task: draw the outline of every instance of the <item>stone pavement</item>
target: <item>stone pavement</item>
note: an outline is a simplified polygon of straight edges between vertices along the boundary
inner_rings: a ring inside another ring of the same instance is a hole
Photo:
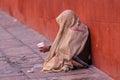
[[[39,52],[37,47],[36,44],[42,41],[44,41],[47,45],[51,44],[49,40],[47,40],[44,36],[40,34],[23,24],[18,21],[14,18],[9,16],[5,13],[1,11],[0,12],[0,80],[112,80],[112,79],[102,72],[98,70],[98,69],[93,66],[87,69],[84,69],[74,70],[70,72],[50,73],[45,73],[41,71],[39,70],[41,69],[35,69],[34,73],[28,73],[27,70],[29,70],[33,65],[38,64],[43,64],[45,56],[47,55],[47,53],[43,54]]]

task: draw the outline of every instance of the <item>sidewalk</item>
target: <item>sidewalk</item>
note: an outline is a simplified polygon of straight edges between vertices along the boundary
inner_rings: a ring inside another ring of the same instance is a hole
[[[112,80],[105,74],[97,69],[93,66],[92,65],[89,69],[85,69],[75,70],[70,72],[64,73],[65,72],[55,73],[45,73],[40,71],[40,69],[35,69],[34,73],[28,73],[27,70],[29,70],[33,65],[38,64],[43,64],[45,56],[47,55],[47,53],[43,54],[39,52],[37,47],[36,44],[42,41],[43,41],[47,44],[50,44],[49,40],[47,40],[44,36],[40,34],[23,24],[18,21],[12,17],[9,16],[5,13],[1,11],[0,12],[0,80]]]

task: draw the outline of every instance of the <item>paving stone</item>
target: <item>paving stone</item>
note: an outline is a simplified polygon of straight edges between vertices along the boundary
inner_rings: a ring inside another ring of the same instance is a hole
[[[38,78],[36,79],[25,79],[28,80],[50,80],[46,78]]]
[[[22,26],[23,27],[19,26],[21,27],[15,27],[7,29],[7,30],[15,36],[20,40],[27,44],[33,43],[38,42],[36,43],[43,41],[45,41],[47,43],[50,41],[48,40],[42,35],[41,35],[37,32],[30,28]]]
[[[8,39],[15,38],[6,31],[2,29],[0,29],[0,34],[1,32],[0,36],[0,40]]]
[[[0,57],[0,61],[5,61],[5,58],[4,57]]]
[[[0,51],[0,58],[2,58],[2,53]]]
[[[16,24],[16,20],[15,22],[16,19],[14,19],[6,18],[9,16],[5,17],[2,17],[0,21],[0,25],[5,28],[15,27],[12,25]]]
[[[33,56],[34,57],[38,55],[34,54],[34,53],[31,49],[26,46],[19,46],[17,47],[11,48],[3,49],[3,51],[6,55],[10,57],[10,56],[13,57],[17,57],[20,56],[18,57],[29,56]]]
[[[0,48],[3,49],[9,48],[22,46],[23,44],[18,41],[19,40],[13,39],[8,39],[4,40],[0,40]]]
[[[8,26],[10,27],[5,29],[12,34],[16,35],[24,32],[28,29],[30,29],[21,23],[19,22],[17,22]]]
[[[55,77],[66,76],[70,75],[83,74],[88,74],[86,75],[91,74],[93,73],[87,69],[85,69],[75,70],[70,72],[66,72],[52,73],[46,73],[41,71],[40,69],[35,71],[34,73],[27,73],[28,68],[24,69],[26,68],[22,69],[23,72],[31,78],[40,78],[51,77]]]
[[[46,78],[38,78],[40,79],[35,79],[38,80],[50,80]]]
[[[30,28],[26,28],[28,27],[21,29],[23,28],[17,27],[15,28],[9,28],[8,31],[18,38],[20,40],[24,42],[25,43],[30,43],[38,41],[42,42],[40,41],[44,38],[40,38],[42,37],[36,32],[33,32]]]
[[[54,77],[49,77],[48,80],[98,80],[96,79],[100,76],[97,74],[88,74],[90,75],[86,74],[77,74],[75,75],[70,75],[66,76]]]
[[[0,24],[3,28],[5,28],[5,29],[10,29],[10,28],[13,29],[16,28],[16,27],[19,28],[21,30],[20,28],[24,29],[23,28],[27,28],[26,25],[24,25],[23,23],[19,22],[18,20],[6,14],[5,15],[2,15],[2,16],[0,15],[0,18],[1,20],[0,20]],[[0,13],[1,14],[1,12]],[[19,28],[20,27],[20,28]]]
[[[7,62],[3,61],[0,61],[0,79],[3,77],[15,76],[19,75],[23,75],[24,74],[19,71],[21,70],[18,70],[10,66]]]
[[[96,68],[92,67],[89,69],[85,69],[75,70],[70,72],[64,73],[66,72],[54,73],[45,73],[40,71],[40,69],[35,71],[34,73],[27,73],[27,70],[29,69],[23,69],[22,72],[23,70],[25,74],[29,76],[29,77],[35,79],[40,80],[44,79],[43,80],[45,79],[46,80],[47,77],[47,80],[111,80],[113,79],[109,78],[106,76],[93,72],[90,70],[93,69],[94,70]]]
[[[9,28],[13,26],[10,26],[16,24],[16,21],[18,25],[19,21],[18,23],[17,19],[14,18],[5,13],[0,11],[0,25],[5,28]],[[15,27],[14,25],[13,27]]]
[[[32,49],[27,48],[29,47],[23,46],[21,47],[11,48],[4,50],[4,52],[11,62],[12,63],[15,65],[18,65],[20,67],[30,67],[34,65],[34,64],[38,64],[43,62],[43,60],[38,56],[40,55],[34,54],[34,52],[30,50]]]
[[[10,61],[14,64],[20,67],[20,68],[24,68],[29,67],[30,68],[36,64],[39,64],[44,63],[42,62],[44,61],[39,58],[24,58],[26,57],[22,58],[20,58],[16,57],[18,58],[14,57],[10,57]]]
[[[0,80],[28,80],[28,77],[24,76],[11,76],[13,77],[8,77],[0,78]]]
[[[29,27],[27,27],[23,24],[18,21],[15,21],[18,19],[12,19],[13,23],[12,21],[11,24],[8,24],[4,25],[4,27],[8,32],[10,28],[12,34],[12,31],[17,30],[17,31],[21,31],[28,28]]]
[[[37,79],[24,79],[27,80],[39,80]],[[45,79],[40,79],[43,80]]]
[[[93,66],[92,66],[88,69],[91,71],[96,74],[97,73],[99,73],[100,77],[101,80],[114,80],[106,74],[101,71],[95,67]]]
[[[48,79],[44,78],[38,78],[38,80],[44,79],[47,80],[113,80],[111,79],[103,77],[105,76],[102,77],[101,75],[94,73],[86,74],[88,73],[84,74],[78,73],[79,74],[71,75],[73,74],[69,75],[65,75],[59,76],[55,77],[57,76],[51,77],[46,78]]]
[[[0,25],[0,30],[4,30],[3,29]]]
[[[7,67],[11,67],[10,66],[7,62],[8,61],[0,61],[0,69],[3,69]]]

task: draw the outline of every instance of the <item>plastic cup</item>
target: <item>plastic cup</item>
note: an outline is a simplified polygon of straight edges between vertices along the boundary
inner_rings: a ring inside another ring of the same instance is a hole
[[[44,47],[45,46],[44,42],[41,42],[36,45],[39,47]]]

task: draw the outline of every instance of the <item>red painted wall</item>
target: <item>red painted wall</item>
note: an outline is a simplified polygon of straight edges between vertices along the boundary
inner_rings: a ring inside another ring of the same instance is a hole
[[[17,18],[22,22],[28,25],[34,29],[38,31],[46,36],[51,40],[53,41],[57,32],[58,28],[58,26],[56,22],[55,23],[55,19],[63,10],[68,9],[72,9],[80,18],[80,20],[88,25],[90,29],[92,40],[92,41],[93,61],[94,65],[98,68],[105,72],[116,80],[120,80],[120,49],[120,24],[120,0],[0,0],[0,7],[5,11],[11,15]]]

